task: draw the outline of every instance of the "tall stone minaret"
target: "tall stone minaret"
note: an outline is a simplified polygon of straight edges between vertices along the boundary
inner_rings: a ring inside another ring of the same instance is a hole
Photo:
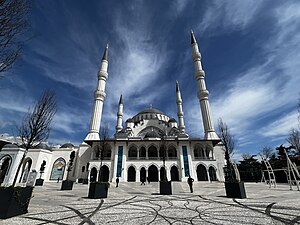
[[[123,113],[123,109],[122,94],[120,97],[118,108],[117,117],[117,121],[116,132],[118,132],[122,130],[123,128],[122,123]]]
[[[102,114],[103,106],[104,101],[106,96],[105,89],[106,81],[108,77],[108,71],[107,73],[108,67],[108,45],[107,45],[104,52],[102,59],[100,68],[98,72],[98,82],[96,91],[94,93],[94,106],[92,115],[90,123],[90,129],[88,134],[85,140],[98,140],[100,139],[99,134],[100,127]]]
[[[201,111],[204,129],[205,134],[204,139],[209,139],[207,140],[215,139],[219,139],[218,135],[215,132],[213,125],[210,109],[209,98],[208,100],[209,93],[207,89],[206,88],[205,79],[204,81],[205,76],[205,72],[202,68],[201,61],[201,55],[199,51],[198,45],[195,37],[193,31],[191,33],[192,57],[194,64],[194,76],[198,86],[198,92],[197,94],[200,104]]]
[[[179,128],[178,126],[180,133],[185,133],[184,116],[184,114],[182,108],[182,100],[180,91],[178,81],[176,81],[176,101],[178,109],[178,113],[176,114],[178,114]]]

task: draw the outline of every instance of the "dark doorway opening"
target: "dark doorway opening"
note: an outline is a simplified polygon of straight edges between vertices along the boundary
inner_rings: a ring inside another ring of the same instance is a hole
[[[197,171],[197,175],[198,181],[208,181],[207,172],[206,168],[204,168],[206,167],[200,164],[199,166],[198,164]]]
[[[179,181],[179,175],[178,168],[176,166],[172,166],[171,169],[171,181]]]
[[[105,165],[103,165],[100,170],[102,171],[100,172],[99,173],[99,181],[102,182],[108,182],[109,178],[109,168]]]
[[[90,182],[96,182],[97,174],[97,170],[94,166],[91,170],[90,175]]]
[[[131,182],[135,182],[136,180],[136,171],[134,167],[132,166],[131,165],[128,169],[128,180],[126,181]]]
[[[153,182],[157,182],[158,180],[158,170],[156,166],[152,165],[151,165],[148,170],[148,175],[149,181]]]
[[[140,179],[141,183],[142,181],[146,181],[146,170],[143,166],[140,171]]]
[[[160,181],[166,181],[167,179],[167,177],[165,167],[161,167],[160,172]]]

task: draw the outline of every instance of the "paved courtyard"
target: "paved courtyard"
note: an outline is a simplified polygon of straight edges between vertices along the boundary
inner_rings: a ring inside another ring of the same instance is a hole
[[[209,183],[195,182],[194,187],[194,193],[189,193],[189,189],[187,183],[173,182],[173,195],[167,196],[158,195],[158,183],[153,183],[142,186],[138,183],[123,183],[117,188],[112,184],[109,190],[109,194],[108,198],[103,200],[99,199],[87,199],[88,185],[79,184],[75,184],[72,191],[60,191],[60,187],[61,183],[47,183],[42,187],[36,187],[33,194],[34,196],[31,200],[28,213],[23,215],[5,220],[0,220],[0,224],[7,224],[9,225],[20,224],[109,224],[113,225],[120,224],[130,224],[134,225],[143,224],[233,224],[300,224],[300,193],[294,186],[294,191],[290,191],[288,185],[280,185],[275,189],[269,189],[267,185],[259,183],[246,183],[247,199],[229,199],[225,197],[224,183]]]

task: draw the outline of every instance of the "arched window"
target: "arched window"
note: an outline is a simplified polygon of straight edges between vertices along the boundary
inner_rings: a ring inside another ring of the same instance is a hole
[[[32,159],[30,158],[26,158],[24,162],[23,167],[22,174],[20,178],[20,182],[25,183],[26,183],[31,169],[32,163]]]
[[[103,159],[106,160],[110,160],[111,158],[111,151],[112,153],[110,145],[106,144],[104,147],[103,155]]]
[[[146,158],[146,148],[145,147],[141,147],[139,151],[139,157],[142,158]]]
[[[159,155],[161,160],[163,160],[163,157],[166,161],[167,157],[167,149],[165,145],[161,145],[159,151]]]
[[[129,149],[128,153],[128,157],[131,158],[137,158],[137,148],[135,146],[131,146]]]
[[[203,159],[205,158],[204,151],[203,147],[200,145],[198,144],[194,146],[194,155],[195,159]]]
[[[94,155],[93,159],[100,159],[100,148],[97,144],[94,148]]]
[[[148,148],[148,157],[151,158],[157,158],[158,156],[158,152],[156,147],[152,145]]]
[[[213,148],[210,146],[206,146],[205,150],[205,154],[206,158],[211,159],[213,159]]]
[[[3,157],[2,157],[0,161],[0,185],[4,182],[5,176],[8,174],[10,167],[12,161],[11,156],[7,155]]]
[[[176,159],[177,157],[177,151],[175,147],[173,146],[169,146],[168,151],[168,158],[171,159]]]
[[[66,161],[62,158],[58,158],[53,164],[52,170],[51,173],[50,180],[56,180],[58,179],[62,180],[63,178],[64,173],[66,165]]]
[[[209,170],[210,181],[217,181],[216,171],[214,167],[212,165],[211,167],[210,165]]]

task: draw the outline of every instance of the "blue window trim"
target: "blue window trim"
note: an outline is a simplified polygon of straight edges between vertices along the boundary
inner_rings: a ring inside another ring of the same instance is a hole
[[[187,146],[182,146],[183,155],[184,167],[185,177],[188,177],[190,175],[189,166],[188,157],[187,150]]]
[[[117,168],[117,172],[116,176],[119,177],[121,177],[122,167],[123,150],[123,146],[118,146],[118,153]]]

